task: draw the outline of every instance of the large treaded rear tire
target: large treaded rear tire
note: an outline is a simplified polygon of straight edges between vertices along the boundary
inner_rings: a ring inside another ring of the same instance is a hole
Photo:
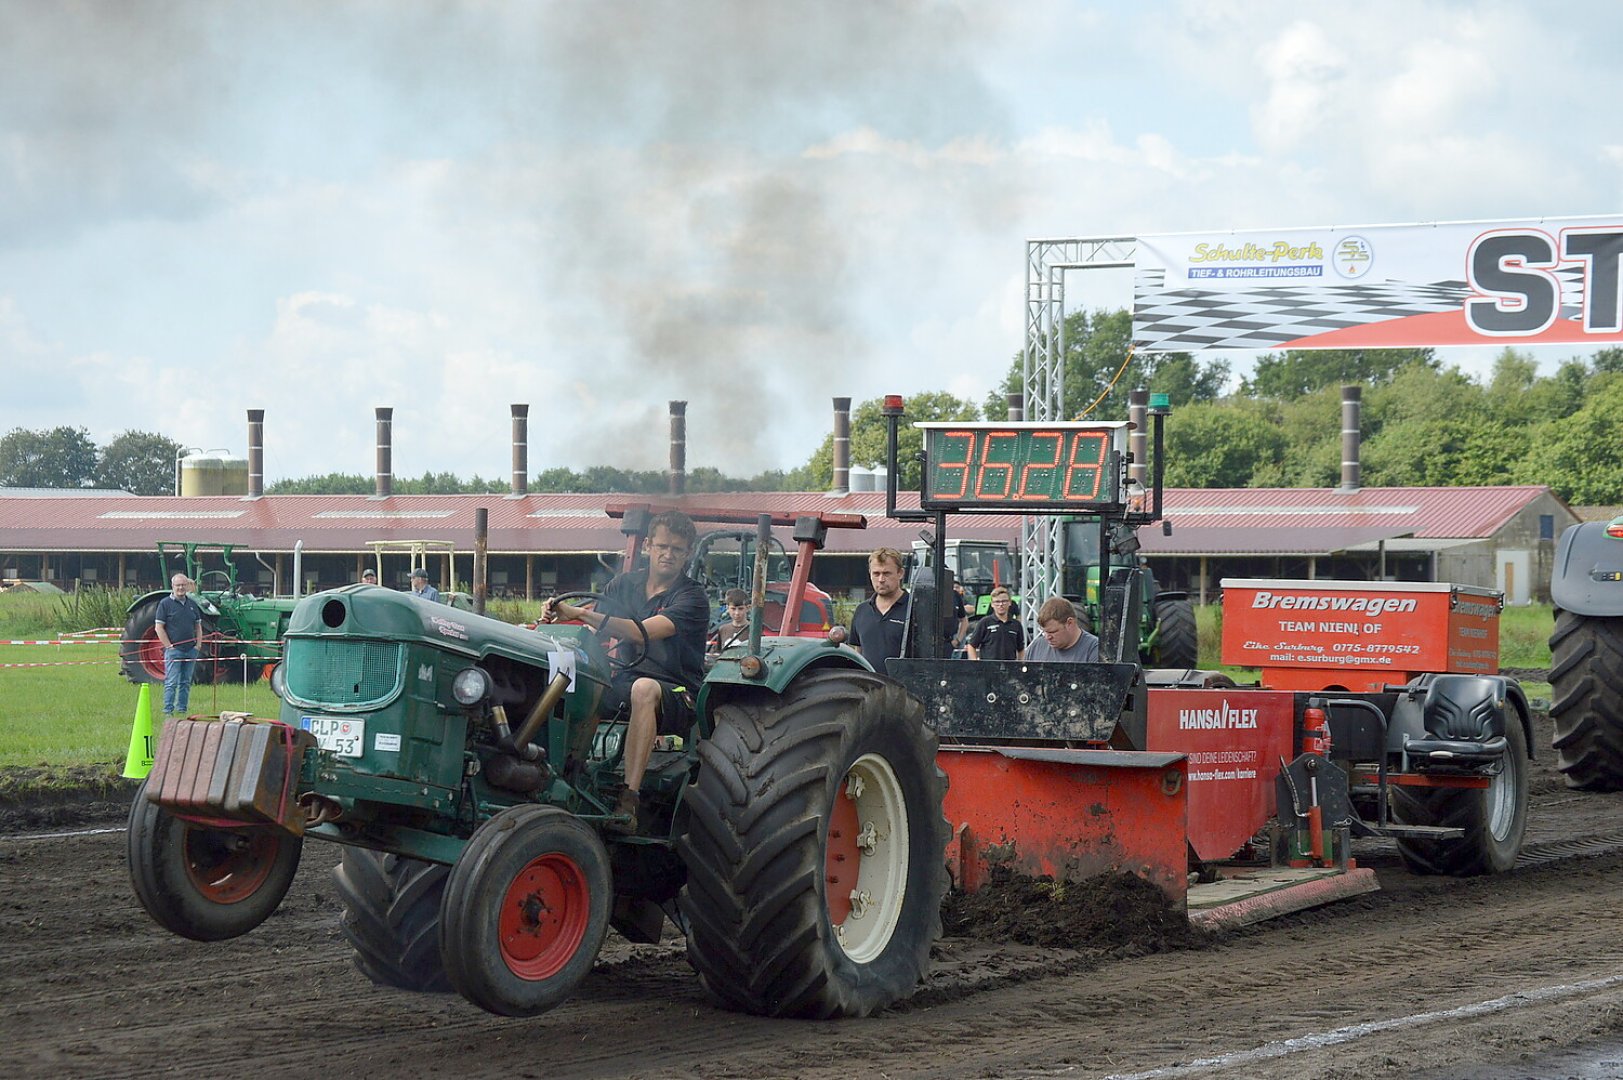
[[[1594,791],[1623,791],[1623,618],[1594,618],[1557,609],[1554,630],[1550,639],[1552,700],[1550,711],[1554,727],[1553,747],[1557,753],[1557,766],[1569,788]]]
[[[1193,603],[1187,599],[1157,601],[1154,606],[1157,620],[1157,643],[1151,658],[1151,666],[1159,668],[1187,669],[1198,667],[1198,629]]]
[[[450,992],[452,988],[441,959],[439,940],[440,907],[450,870],[449,866],[377,851],[346,846],[342,850],[340,863],[331,874],[344,910],[340,920],[340,931],[352,947],[355,966],[374,984],[415,992]]]
[[[156,636],[155,617],[160,597],[154,597],[138,604],[128,612],[120,649],[120,669],[125,678],[135,684],[150,683],[163,684],[162,647]]]
[[[936,766],[937,736],[923,723],[922,708],[900,685],[868,672],[842,669],[802,675],[781,697],[762,696],[723,704],[716,710],[714,735],[699,745],[701,769],[687,796],[689,827],[677,844],[689,874],[678,904],[688,924],[687,954],[707,990],[729,1009],[770,1016],[820,1018],[869,1015],[912,993],[928,969],[931,944],[940,934],[940,906],[947,884],[944,853],[949,830],[941,812],[947,778]]]
[[[1528,802],[1529,760],[1526,735],[1520,715],[1514,708],[1507,708],[1506,722],[1507,752],[1504,767],[1488,788],[1426,788],[1392,785],[1390,789],[1391,808],[1396,820],[1405,824],[1464,828],[1463,838],[1453,840],[1397,839],[1398,852],[1411,871],[1423,874],[1473,876],[1506,872],[1514,866],[1525,834]]]

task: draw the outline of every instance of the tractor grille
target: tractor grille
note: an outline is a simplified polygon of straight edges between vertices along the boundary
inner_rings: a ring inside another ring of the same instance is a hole
[[[288,640],[284,667],[289,695],[302,702],[334,706],[366,707],[382,704],[395,694],[401,682],[403,644],[392,642],[295,638]]]

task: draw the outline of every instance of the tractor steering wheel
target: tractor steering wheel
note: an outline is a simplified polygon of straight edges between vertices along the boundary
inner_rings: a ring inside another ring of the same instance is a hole
[[[230,591],[231,579],[228,572],[221,570],[209,570],[199,573],[196,579],[196,586],[199,591],[204,590],[204,583],[213,577],[218,576],[225,582],[219,587],[222,592]]]
[[[610,664],[621,671],[633,668],[646,658],[649,648],[646,629],[637,615],[617,612],[614,617],[623,617],[634,623],[641,637],[640,642],[624,641],[620,649],[632,653],[628,659],[616,654],[621,650],[609,653]],[[599,593],[582,591],[559,594],[553,598],[553,603],[583,600],[590,601],[607,616],[609,612],[603,609],[605,597]],[[600,641],[607,637],[601,626],[594,632]]]

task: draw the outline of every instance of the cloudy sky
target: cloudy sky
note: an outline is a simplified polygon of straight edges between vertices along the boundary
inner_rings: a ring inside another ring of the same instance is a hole
[[[266,479],[372,469],[373,406],[395,407],[395,473],[508,474],[508,404],[530,403],[531,466],[663,468],[669,399],[688,400],[688,463],[742,475],[801,464],[831,427],[831,397],[942,389],[982,400],[1022,343],[1025,239],[1196,230],[1611,214],[1623,211],[1623,4],[1448,0],[1104,2],[473,2],[0,2],[0,428],[83,425],[99,443],[128,428],[160,431],[184,444],[246,452],[246,408],[266,408]],[[1127,307],[1131,278],[1125,271],[1074,286],[1070,305]],[[1572,351],[1538,352],[1548,366]]]

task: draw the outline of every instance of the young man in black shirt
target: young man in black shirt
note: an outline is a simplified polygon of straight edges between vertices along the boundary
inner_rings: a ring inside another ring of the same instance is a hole
[[[911,597],[902,586],[903,558],[897,550],[882,547],[873,551],[869,558],[869,573],[874,595],[860,605],[853,614],[848,642],[867,658],[877,672],[887,674],[887,660],[902,656],[906,636]]]
[[[973,660],[1018,660],[1024,657],[1025,636],[1022,624],[1011,616],[1012,599],[1008,588],[1000,586],[991,592],[991,612],[978,622],[967,643],[968,657]]]
[[[692,520],[678,511],[667,511],[652,517],[646,549],[649,556],[648,569],[620,573],[603,590],[603,602],[597,610],[548,600],[543,609],[542,622],[578,621],[628,643],[625,647],[635,651],[645,642],[646,653],[632,668],[616,673],[600,707],[606,717],[628,703],[630,709],[624,749],[624,784],[617,793],[617,821],[609,827],[628,833],[636,831],[640,787],[656,734],[687,735],[695,718],[694,699],[704,677],[704,649],[709,616],[708,600],[701,586],[684,573],[697,534]],[[628,613],[635,613],[647,636],[642,638]]]

